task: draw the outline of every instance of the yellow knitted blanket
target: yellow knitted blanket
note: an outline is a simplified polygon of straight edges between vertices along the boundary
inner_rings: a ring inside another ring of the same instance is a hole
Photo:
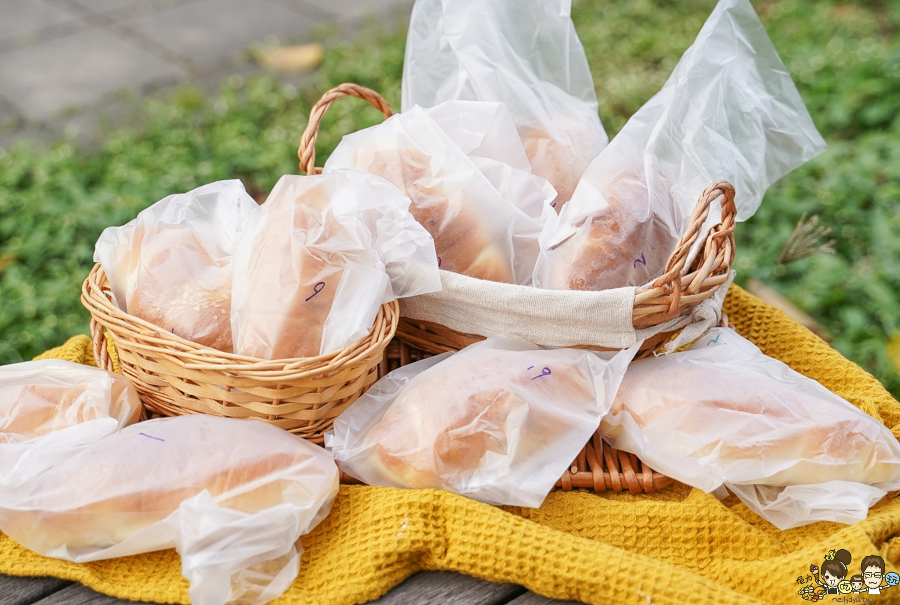
[[[496,508],[437,490],[415,491],[343,485],[330,516],[302,541],[305,550],[298,579],[276,604],[352,605],[376,598],[418,570],[452,570],[493,581],[517,583],[549,597],[601,604],[617,603],[641,605],[803,603],[797,592],[806,586],[810,563],[821,565],[828,550],[844,548],[853,554],[849,575],[857,573],[858,563],[867,554],[881,554],[892,572],[900,559],[900,502],[888,496],[873,508],[866,520],[853,526],[825,522],[781,532],[732,499],[722,502],[698,490],[677,485],[654,495],[553,492],[540,509]],[[733,285],[724,307],[738,331],[768,353],[841,395],[900,434],[900,404],[872,377],[779,311]],[[49,575],[75,580],[103,593],[126,599],[188,604],[187,582],[181,577],[179,556],[172,550],[81,565],[46,558],[26,550],[0,533],[0,572],[15,575]],[[43,355],[92,364],[88,337],[77,337]],[[872,600],[900,604],[900,587],[895,587]]]

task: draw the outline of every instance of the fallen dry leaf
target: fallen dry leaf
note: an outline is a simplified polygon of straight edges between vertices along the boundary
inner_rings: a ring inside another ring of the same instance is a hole
[[[261,47],[254,50],[253,55],[258,64],[265,69],[279,73],[286,74],[312,70],[320,64],[324,54],[324,46],[319,43],[314,43],[296,46],[268,47]]]

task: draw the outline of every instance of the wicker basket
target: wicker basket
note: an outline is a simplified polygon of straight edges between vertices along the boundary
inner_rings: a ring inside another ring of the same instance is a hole
[[[81,301],[92,315],[91,330],[95,358],[100,367],[114,370],[107,346],[107,337],[113,341],[118,358],[118,371],[133,382],[148,413],[168,416],[199,413],[235,418],[250,418],[268,422],[316,443],[321,443],[323,433],[332,427],[334,419],[361,395],[377,378],[377,370],[385,348],[394,335],[398,324],[399,307],[396,301],[381,306],[369,335],[333,353],[310,358],[266,360],[226,353],[183,339],[141,319],[121,311],[108,297],[109,282],[98,263],[83,283]]]
[[[635,455],[614,449],[602,440],[599,433],[595,433],[556,484],[556,488],[568,491],[575,489],[596,492],[611,490],[615,492],[628,491],[635,494],[653,492],[672,485],[674,480],[653,470],[641,462]],[[398,337],[393,340],[388,346],[385,357],[379,365],[379,377],[400,367],[431,356],[430,352],[412,347]],[[352,476],[342,473],[341,482],[355,484],[361,483]]]
[[[666,264],[664,274],[649,286],[636,289],[632,315],[632,325],[637,329],[661,325],[679,316],[687,309],[714,295],[720,286],[728,281],[730,268],[735,252],[735,240],[733,234],[736,217],[733,186],[725,181],[717,181],[709,186],[699,198],[688,226]],[[347,96],[353,96],[367,101],[389,118],[393,113],[389,105],[377,92],[355,84],[345,83],[325,93],[312,109],[309,122],[302,136],[298,154],[301,169],[309,174],[320,174],[322,169],[315,166],[315,144],[321,120],[327,110],[336,99]],[[483,335],[465,334],[433,322],[401,318],[397,335],[413,346],[434,353],[459,350],[472,343],[485,339]],[[689,264],[690,252],[701,235],[703,226],[716,201],[721,201],[721,223],[709,231],[698,252]],[[671,337],[672,332],[661,332],[643,342],[641,352],[652,350]],[[581,345],[585,348],[604,350],[601,346]]]

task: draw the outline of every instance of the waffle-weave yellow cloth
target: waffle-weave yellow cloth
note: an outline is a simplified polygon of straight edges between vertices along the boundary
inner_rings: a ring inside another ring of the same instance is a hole
[[[276,604],[348,605],[374,599],[419,569],[454,570],[493,581],[517,583],[549,597],[603,604],[616,603],[642,605],[800,603],[798,577],[807,575],[810,562],[820,564],[828,550],[843,548],[853,553],[850,576],[864,555],[881,554],[892,572],[900,559],[900,501],[887,497],[872,509],[866,520],[853,526],[820,523],[782,532],[756,516],[740,503],[722,502],[697,490],[677,486],[653,495],[567,493],[554,491],[540,509],[496,508],[445,492],[342,486],[331,515],[302,541],[305,549],[298,579]],[[732,287],[724,307],[738,331],[768,354],[815,379],[900,433],[900,405],[876,380],[791,319],[737,287]],[[40,557],[0,534],[0,572],[15,575],[50,575],[78,581],[101,592],[125,599],[188,604],[187,583],[181,575],[179,558],[173,550],[81,565]],[[89,338],[77,337],[44,355],[92,363]],[[873,598],[883,602],[900,602],[899,586]]]

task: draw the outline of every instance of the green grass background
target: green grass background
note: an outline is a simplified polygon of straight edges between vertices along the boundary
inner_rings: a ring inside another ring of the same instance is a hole
[[[251,191],[264,194],[283,173],[297,173],[296,148],[312,103],[329,87],[348,80],[374,88],[398,107],[405,32],[388,33],[371,28],[352,42],[330,48],[317,72],[317,83],[299,91],[272,78],[247,80],[234,75],[212,97],[186,87],[165,100],[147,101],[132,126],[106,134],[98,149],[87,152],[65,142],[48,147],[23,143],[0,152],[0,364],[25,360],[77,333],[86,333],[89,317],[79,301],[81,283],[92,265],[93,244],[104,227],[126,223],[143,208],[165,196],[220,179],[240,177]],[[900,331],[900,28],[900,2],[783,1],[753,2],[830,148],[827,152],[779,181],[769,190],[757,216],[737,228],[739,281],[754,275],[764,280],[822,323],[835,336],[834,347],[878,377],[896,395],[900,395],[900,378],[888,358],[884,344]],[[712,0],[576,0],[572,16],[587,52],[599,97],[601,118],[611,136],[661,86],[715,4]],[[801,214],[819,213],[822,224],[833,227],[837,254],[817,256],[785,266],[775,266],[778,254]],[[359,100],[338,101],[326,117],[318,145],[320,164],[344,134],[378,122],[379,114]]]

